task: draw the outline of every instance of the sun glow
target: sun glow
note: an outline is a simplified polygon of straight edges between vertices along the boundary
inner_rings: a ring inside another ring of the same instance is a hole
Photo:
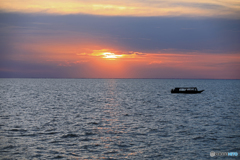
[[[113,53],[109,52],[105,52],[101,55],[105,56],[102,58],[114,59],[122,57],[122,55],[116,55]]]

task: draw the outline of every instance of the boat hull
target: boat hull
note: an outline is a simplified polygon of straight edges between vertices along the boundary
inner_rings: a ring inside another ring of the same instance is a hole
[[[205,90],[200,90],[202,91],[171,91],[171,93],[177,93],[190,94],[195,94],[203,92]]]

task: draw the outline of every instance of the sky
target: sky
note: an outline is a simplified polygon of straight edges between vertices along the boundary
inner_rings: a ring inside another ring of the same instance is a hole
[[[0,0],[0,78],[123,78],[179,78],[202,79],[240,79],[240,0],[202,0],[198,1],[182,0],[123,0],[119,1],[107,0],[44,0],[40,1],[30,0]]]

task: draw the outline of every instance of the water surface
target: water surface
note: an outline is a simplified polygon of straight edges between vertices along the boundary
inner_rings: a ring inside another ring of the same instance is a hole
[[[85,158],[94,159],[210,159],[210,151],[221,152],[240,152],[240,80],[182,80],[160,79],[0,79],[0,159],[81,159]],[[175,87],[197,87],[206,90],[200,94],[171,94],[170,90]]]

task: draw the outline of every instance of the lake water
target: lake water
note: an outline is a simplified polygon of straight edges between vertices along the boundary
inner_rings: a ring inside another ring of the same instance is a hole
[[[211,159],[210,152],[240,152],[240,80],[189,80],[167,79],[0,79],[0,159],[124,159]],[[171,94],[170,89],[177,87],[193,87],[206,90],[200,94]],[[238,157],[216,157],[224,159],[229,158],[233,159],[240,158],[240,154]]]

